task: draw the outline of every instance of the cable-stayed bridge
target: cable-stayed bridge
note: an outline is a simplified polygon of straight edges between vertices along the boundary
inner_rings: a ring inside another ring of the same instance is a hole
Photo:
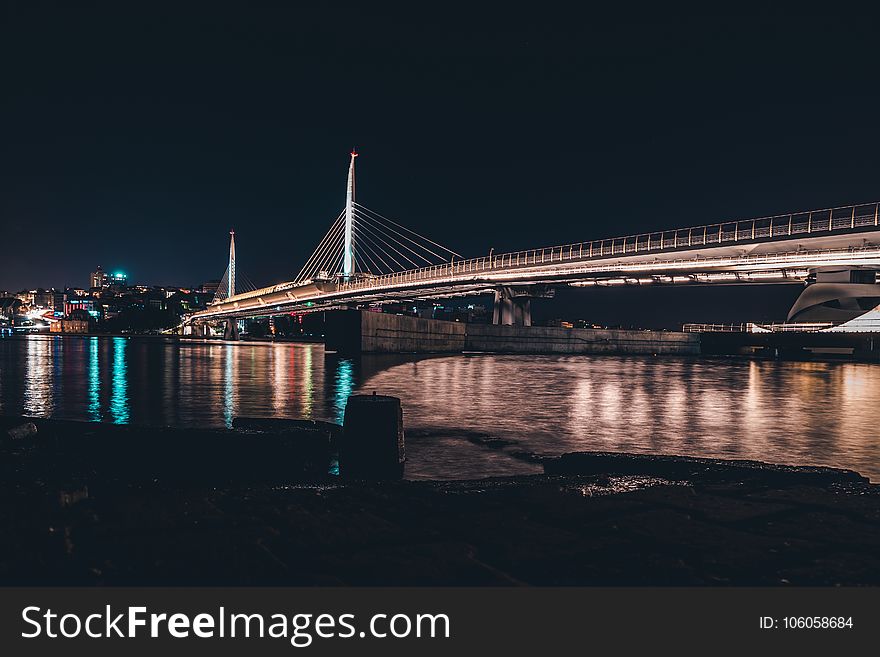
[[[503,253],[466,258],[399,223],[363,206],[355,200],[355,152],[351,152],[345,206],[294,279],[271,286],[247,291],[236,287],[234,241],[230,249],[230,260],[224,285],[210,308],[187,317],[185,324],[260,316],[293,311],[351,307],[404,299],[433,299],[494,292],[496,324],[530,324],[529,301],[560,285],[587,286],[801,282],[812,282],[792,311],[801,314],[815,307],[864,303],[880,303],[875,271],[880,269],[880,203],[871,203],[719,223]]]

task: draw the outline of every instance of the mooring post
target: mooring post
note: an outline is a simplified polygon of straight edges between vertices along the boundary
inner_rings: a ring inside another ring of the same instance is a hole
[[[369,395],[353,395],[349,397],[345,411],[342,436],[339,451],[339,472],[342,477],[357,479],[400,479],[403,474],[405,455],[403,417],[400,398],[375,394]]]

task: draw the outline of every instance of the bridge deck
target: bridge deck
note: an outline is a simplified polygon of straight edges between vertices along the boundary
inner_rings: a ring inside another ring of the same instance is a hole
[[[698,282],[726,282],[723,276],[714,280],[705,277],[711,272],[739,272],[732,281],[757,282],[769,280],[768,272],[775,272],[780,280],[805,278],[808,268],[832,264],[859,265],[880,263],[880,224],[880,203],[873,203],[643,234],[484,256],[379,276],[316,285],[312,282],[281,284],[234,296],[192,317],[203,318],[251,315],[313,306],[379,300],[413,293],[424,296],[474,293],[499,284],[513,285],[545,282],[572,283],[595,281],[604,275],[635,276],[672,277],[681,275]]]

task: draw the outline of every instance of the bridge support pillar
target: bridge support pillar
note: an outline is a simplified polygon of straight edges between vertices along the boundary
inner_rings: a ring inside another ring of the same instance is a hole
[[[194,337],[205,337],[206,332],[206,328],[204,324],[197,322],[193,322],[190,327],[190,335]]]
[[[224,340],[239,340],[240,336],[239,335],[238,321],[234,318],[228,318],[225,320],[224,333]]]
[[[493,324],[498,325],[531,326],[531,299],[536,298],[551,298],[555,295],[553,289],[542,286],[530,286],[528,287],[502,287],[496,289],[494,307]]]

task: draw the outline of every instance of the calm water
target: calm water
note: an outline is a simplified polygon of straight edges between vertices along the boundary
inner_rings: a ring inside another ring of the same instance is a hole
[[[774,362],[618,357],[483,355],[430,357],[376,356],[352,360],[324,353],[322,345],[189,342],[118,338],[24,336],[0,339],[0,413],[150,425],[227,426],[235,416],[300,417],[340,421],[348,394],[360,391],[400,396],[405,408],[409,477],[459,478],[540,471],[528,458],[529,454],[550,455],[576,450],[604,450],[755,459],[773,462],[829,465],[856,469],[876,481],[880,476],[880,366],[867,364]]]

